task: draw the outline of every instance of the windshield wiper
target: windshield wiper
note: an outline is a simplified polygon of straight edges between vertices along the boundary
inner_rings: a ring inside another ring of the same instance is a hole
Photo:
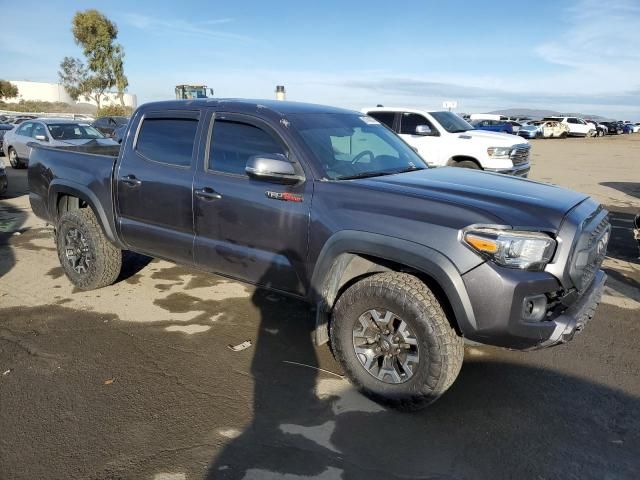
[[[336,180],[347,180],[367,178],[378,176],[391,175],[397,172],[374,171],[375,172],[362,172],[358,174],[337,177]]]
[[[346,176],[342,176],[337,178],[337,180],[348,180],[366,178],[381,176],[391,175],[422,170],[427,169],[423,167],[414,167],[406,167],[401,169],[390,171],[388,171],[360,172],[362,173]]]

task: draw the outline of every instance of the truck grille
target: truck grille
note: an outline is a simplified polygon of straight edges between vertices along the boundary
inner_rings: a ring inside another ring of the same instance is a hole
[[[570,275],[573,282],[579,292],[584,291],[592,282],[605,257],[611,229],[607,216],[598,221],[602,210],[601,208],[583,222],[583,228],[575,248],[571,264]]]
[[[525,144],[520,144],[513,147],[511,152],[510,157],[514,166],[519,165],[526,164],[529,160],[530,146]]]

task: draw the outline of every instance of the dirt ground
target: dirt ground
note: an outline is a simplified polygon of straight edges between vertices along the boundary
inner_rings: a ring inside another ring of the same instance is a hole
[[[207,478],[288,479],[388,478],[455,479],[519,478],[534,479],[640,479],[640,261],[631,233],[633,215],[640,212],[640,134],[617,137],[534,141],[531,178],[573,188],[593,195],[611,211],[613,234],[605,266],[609,279],[602,306],[584,332],[568,345],[526,354],[485,347],[467,347],[462,373],[450,391],[430,409],[409,415],[386,409],[362,397],[347,383],[326,347],[313,347],[310,337],[314,317],[305,304],[232,281],[192,271],[166,262],[133,255],[116,285],[92,292],[76,291],[66,279],[58,263],[50,229],[29,212],[25,171],[8,170],[11,191],[0,202],[0,479],[134,479],[173,480]],[[236,353],[227,347],[250,339],[252,347]]]

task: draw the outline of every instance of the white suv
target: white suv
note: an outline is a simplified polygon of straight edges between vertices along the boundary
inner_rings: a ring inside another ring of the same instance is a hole
[[[454,113],[445,111],[428,112],[423,110],[407,108],[376,107],[362,110],[362,112],[374,118],[394,131],[419,153],[430,166],[453,166],[478,169],[519,176],[526,177],[530,169],[529,159],[530,145],[528,141],[512,135],[488,131],[474,130],[473,126]]]
[[[568,126],[569,130],[569,136],[580,136],[584,137],[587,136],[591,137],[597,135],[597,127],[593,123],[589,122],[577,117],[546,117],[542,120],[556,121],[560,122]]]

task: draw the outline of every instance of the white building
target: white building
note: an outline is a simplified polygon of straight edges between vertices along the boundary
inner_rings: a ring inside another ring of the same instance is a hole
[[[8,103],[17,103],[21,100],[30,101],[62,102],[67,104],[86,103],[94,105],[97,104],[91,99],[80,96],[77,102],[72,99],[61,84],[57,83],[34,82],[28,81],[15,81],[11,80],[10,82],[17,87],[19,92],[18,97],[3,100]],[[101,106],[114,105],[120,105],[120,100],[115,92],[106,92],[101,99]],[[123,98],[125,105],[134,109],[137,107],[137,98],[135,94],[125,93]]]

